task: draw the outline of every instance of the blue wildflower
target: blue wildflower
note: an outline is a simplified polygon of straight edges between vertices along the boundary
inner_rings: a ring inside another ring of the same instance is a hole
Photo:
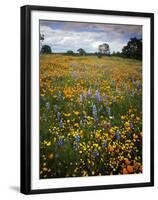
[[[137,85],[137,89],[140,90],[141,90],[141,84],[138,83]]]
[[[107,145],[106,139],[103,144],[104,149]]]
[[[117,130],[115,135],[116,139],[116,140],[120,140],[120,132],[121,131]]]
[[[130,128],[133,129],[134,127],[132,122],[130,122]]]
[[[62,146],[63,144],[63,143],[62,139],[59,139],[57,143],[59,145],[57,146]]]
[[[91,92],[89,87],[88,92],[88,97],[91,97]]]
[[[93,115],[97,114],[97,111],[95,103],[93,106]]]
[[[94,103],[92,111],[95,122],[97,119],[97,109],[95,104]]]
[[[76,142],[80,142],[80,137],[77,133],[76,138]]]
[[[97,101],[101,101],[101,97],[99,91],[97,89],[95,94],[96,98]]]
[[[60,114],[61,116],[60,112],[57,112],[57,118],[59,122],[60,120]]]
[[[97,115],[94,115],[94,120],[97,121]]]
[[[63,126],[62,119],[60,119],[59,123],[59,127],[62,128]]]
[[[81,93],[80,98],[81,103],[83,100],[83,95]]]
[[[85,115],[84,114],[83,121],[87,121],[87,116]]]
[[[99,152],[96,150],[92,152],[92,156],[95,157],[99,156]]]
[[[71,67],[76,67],[78,65],[75,63],[70,64]]]

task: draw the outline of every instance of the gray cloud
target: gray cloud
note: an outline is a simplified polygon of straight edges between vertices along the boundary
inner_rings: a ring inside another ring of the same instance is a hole
[[[127,42],[131,37],[142,37],[142,26],[135,25],[101,24],[90,23],[68,22],[46,21],[40,21],[40,32],[44,34],[45,36],[44,44],[49,44],[52,48],[52,50],[57,51],[63,51],[71,49],[71,50],[75,51],[79,48],[83,48],[88,52],[93,52],[98,50],[98,45],[104,42],[110,43],[110,47],[111,51],[121,51],[122,48]]]

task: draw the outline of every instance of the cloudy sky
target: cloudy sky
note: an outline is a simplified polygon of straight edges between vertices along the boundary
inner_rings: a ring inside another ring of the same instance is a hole
[[[64,52],[68,50],[72,50],[77,53],[77,49],[82,48],[87,52],[97,52],[98,50],[98,46],[103,43],[108,43],[110,47],[110,52],[117,51],[121,51],[123,46],[126,45],[130,38],[133,37],[142,38],[142,26],[134,25],[122,25],[110,24],[88,23],[71,22],[53,21],[48,21],[40,20],[40,34],[44,34],[45,38],[43,42],[43,44],[47,44],[47,45],[51,46],[53,52]]]

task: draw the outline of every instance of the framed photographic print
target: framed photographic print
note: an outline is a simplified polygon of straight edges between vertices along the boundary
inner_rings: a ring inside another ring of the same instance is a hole
[[[21,193],[27,194],[107,189],[152,186],[154,185],[154,14],[148,13],[114,11],[71,8],[36,6],[22,6],[21,11]]]

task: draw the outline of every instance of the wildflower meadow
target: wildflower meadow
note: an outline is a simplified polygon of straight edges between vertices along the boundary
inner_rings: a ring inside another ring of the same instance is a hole
[[[142,64],[141,60],[129,59],[128,58],[105,56],[99,59],[96,55],[86,56],[71,56],[53,53],[55,54],[41,54],[40,57],[40,179],[49,178],[72,177],[92,176],[121,175],[142,173],[143,168],[142,165]]]

